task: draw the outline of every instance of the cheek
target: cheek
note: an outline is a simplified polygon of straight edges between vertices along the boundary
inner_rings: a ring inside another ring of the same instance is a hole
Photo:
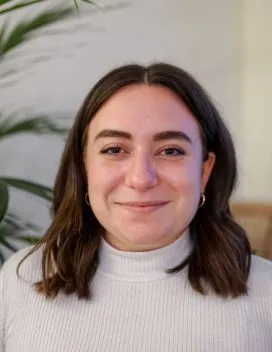
[[[188,194],[188,195],[196,193],[198,195],[201,189],[201,167],[195,162],[189,162],[179,167],[164,173],[164,176],[172,186],[178,190],[182,194]]]
[[[92,196],[95,195],[98,197],[103,197],[109,193],[116,187],[120,181],[120,172],[117,168],[115,171],[104,167],[98,163],[94,163],[86,169],[88,188],[89,192]]]
[[[197,166],[193,166],[189,167],[184,170],[183,171],[179,180],[179,192],[177,196],[178,212],[182,212],[184,215],[184,219],[187,219],[189,223],[194,216],[199,206],[201,191],[201,169]]]
[[[104,200],[108,192],[109,186],[109,178],[106,173],[103,173],[101,169],[95,167],[93,164],[92,167],[88,167],[87,172],[86,170],[87,175],[87,179],[89,198],[90,205],[95,215],[100,223],[103,219],[103,213],[105,210],[105,202]]]

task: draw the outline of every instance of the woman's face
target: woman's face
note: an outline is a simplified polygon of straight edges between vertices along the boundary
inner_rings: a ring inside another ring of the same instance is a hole
[[[144,251],[159,248],[169,244],[174,241],[186,230],[198,209],[201,194],[204,190],[213,167],[215,158],[213,154],[203,163],[203,154],[199,128],[196,120],[183,103],[174,93],[164,87],[141,85],[126,86],[113,95],[100,109],[89,125],[85,156],[85,162],[88,184],[88,191],[90,204],[95,215],[105,230],[105,239],[113,246],[118,249],[128,251]]]

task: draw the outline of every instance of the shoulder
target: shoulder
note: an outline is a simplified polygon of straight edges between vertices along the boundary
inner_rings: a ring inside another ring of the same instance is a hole
[[[251,261],[251,268],[249,278],[249,289],[253,292],[259,293],[257,294],[259,295],[267,295],[271,301],[272,303],[272,262],[263,258],[253,255],[252,254]]]
[[[29,246],[18,251],[11,256],[4,264],[1,269],[1,273],[2,279],[8,286],[8,282],[14,282],[14,280],[18,280],[17,270],[19,264],[19,276],[28,281],[33,281],[31,280],[37,281],[40,277],[41,269],[42,249],[40,248],[28,256],[27,255],[31,252],[34,247],[33,246]]]
[[[251,274],[254,275],[259,275],[264,276],[268,275],[268,276],[272,277],[272,261],[270,261],[261,257],[254,255],[252,255],[251,260]]]
[[[24,260],[24,259],[34,247],[27,247],[13,254],[3,265],[0,270],[0,349],[2,352],[1,345],[3,339],[5,327],[11,327],[14,321],[16,315],[22,306],[32,304],[34,298],[35,300],[33,285],[35,282],[40,281],[41,275],[41,265],[42,251],[40,248]],[[23,261],[20,267],[17,276],[17,268],[23,259]]]

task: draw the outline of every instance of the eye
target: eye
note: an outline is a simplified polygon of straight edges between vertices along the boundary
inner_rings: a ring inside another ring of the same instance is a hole
[[[167,147],[160,151],[160,154],[167,156],[179,156],[184,155],[186,154],[184,150],[182,148],[174,147]]]
[[[113,147],[109,147],[101,150],[100,153],[103,154],[113,155],[118,154],[124,153],[124,152],[123,148],[122,148],[118,146],[111,146]]]

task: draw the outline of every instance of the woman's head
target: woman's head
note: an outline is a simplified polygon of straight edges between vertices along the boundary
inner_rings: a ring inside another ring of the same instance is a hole
[[[210,99],[198,83],[186,72],[172,65],[159,63],[145,67],[138,65],[128,65],[115,69],[102,78],[90,92],[83,103],[68,137],[54,189],[54,218],[51,226],[41,243],[45,243],[44,266],[48,267],[49,251],[53,254],[59,273],[55,279],[64,280],[62,287],[68,292],[75,290],[85,297],[88,289],[78,291],[77,282],[80,275],[85,285],[94,273],[98,262],[99,236],[103,235],[112,245],[125,250],[147,250],[163,246],[173,241],[190,225],[194,247],[190,260],[191,264],[189,274],[192,285],[201,292],[201,279],[206,279],[219,294],[235,293],[223,278],[221,287],[208,271],[212,270],[211,258],[217,257],[225,264],[231,262],[231,256],[237,256],[232,265],[231,276],[235,270],[242,271],[245,280],[247,267],[245,263],[249,248],[243,231],[233,222],[229,210],[229,201],[236,179],[236,159],[231,136]],[[233,246],[224,254],[224,246],[230,242]],[[206,198],[205,204],[199,208],[204,193]],[[241,255],[246,259],[241,264]],[[240,276],[240,294],[242,284]],[[68,279],[70,288],[66,288]]]
[[[86,172],[90,205],[95,215],[105,230],[105,236],[108,242],[119,249],[134,251],[147,250],[161,247],[172,242],[179,237],[190,224],[199,206],[201,195],[205,193],[206,185],[214,164],[215,158],[213,153],[204,152],[201,136],[200,127],[197,120],[179,97],[165,86],[149,83],[140,82],[121,88],[116,92],[104,103],[88,125],[84,148],[84,161]]]

